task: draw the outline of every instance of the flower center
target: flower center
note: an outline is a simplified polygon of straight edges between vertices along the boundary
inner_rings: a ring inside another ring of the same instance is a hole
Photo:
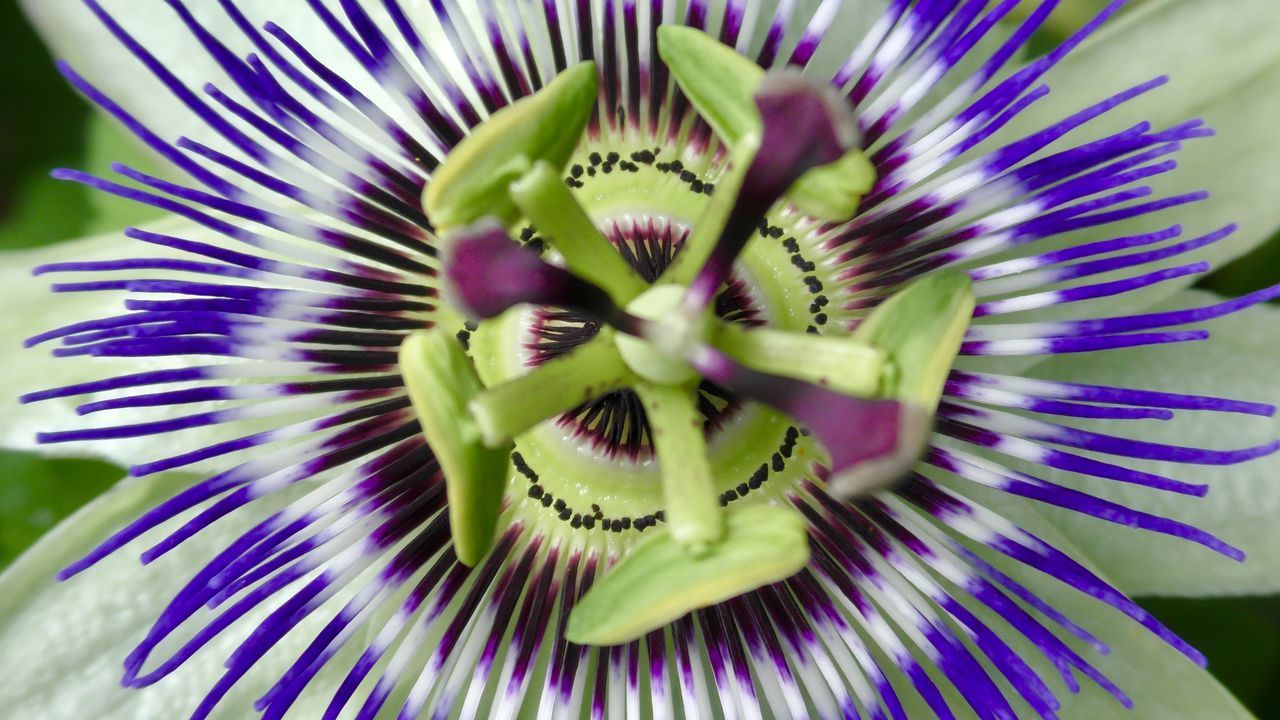
[[[660,47],[681,87],[724,144],[722,151],[697,156],[702,173],[687,169],[685,160],[658,161],[662,151],[585,150],[586,163],[572,161],[595,105],[597,71],[590,63],[567,71],[539,93],[497,113],[450,154],[427,188],[423,201],[441,236],[442,295],[447,305],[473,319],[455,338],[445,325],[412,336],[401,349],[401,368],[419,420],[445,475],[455,547],[462,563],[475,564],[489,551],[504,513],[544,516],[547,508],[574,529],[622,531],[664,525],[644,541],[612,546],[620,561],[574,611],[568,633],[578,643],[625,642],[697,608],[788,577],[809,562],[805,522],[785,500],[798,478],[823,476],[836,494],[859,495],[899,479],[922,453],[941,388],[974,307],[967,276],[941,275],[898,294],[847,337],[822,337],[818,329],[825,302],[811,301],[815,324],[790,332],[799,305],[771,267],[780,247],[800,273],[817,272],[793,237],[781,243],[769,218],[774,207],[802,209],[829,223],[849,220],[874,178],[858,149],[848,106],[826,87],[790,74],[771,76],[699,32],[672,28]],[[722,388],[728,405],[748,398],[721,437],[709,437],[704,387]],[[633,588],[663,580],[680,578],[683,593],[667,602],[636,607]],[[601,429],[606,452],[582,452],[582,427]],[[751,319],[757,293],[768,323],[726,323],[726,314]],[[787,468],[787,459],[812,453],[823,469]],[[530,482],[527,498],[510,492],[512,475]],[[791,476],[760,492],[771,471]],[[822,280],[805,276],[810,293],[822,292]],[[581,418],[575,432],[565,427],[564,416]],[[722,510],[748,493],[755,502]],[[622,437],[634,451],[619,456]]]
[[[570,530],[613,533],[628,545],[666,518],[659,464],[654,456],[651,421],[637,390],[627,387],[597,396],[516,438],[510,497],[527,523],[561,522]],[[671,266],[686,244],[695,218],[704,210],[724,166],[694,156],[669,161],[660,153],[624,152],[626,139],[605,137],[586,144],[567,168],[566,181],[581,176],[581,186],[566,182],[613,248],[646,283],[646,290],[625,308],[635,316],[658,321],[680,303],[685,289],[676,285],[652,286]],[[712,459],[717,501],[726,506],[748,499],[770,501],[782,496],[806,475],[804,462],[821,456],[795,423],[774,409],[747,402],[714,382],[698,382],[697,406]],[[804,278],[813,274],[790,260],[793,254],[775,249],[787,221],[786,241],[799,248],[791,226],[809,227],[785,218],[770,221],[769,242],[753,243],[715,299],[711,311],[718,320],[743,328],[773,327],[802,331],[814,324],[813,297]],[[498,385],[570,355],[609,330],[608,325],[582,310],[523,305],[469,334],[471,349],[487,385]],[[620,335],[615,340],[623,360],[639,376],[653,380],[698,381],[697,373],[681,358],[664,355],[643,339]],[[550,239],[528,224],[513,235],[545,259],[563,264]],[[676,366],[675,373],[646,372],[646,366]],[[806,245],[819,236],[801,235]]]
[[[658,326],[658,331],[642,337],[622,335],[617,338],[618,349],[626,365],[640,377],[648,382],[677,385],[688,382],[697,377],[697,373],[686,358],[694,347],[706,340],[709,330],[705,315],[682,313],[685,289],[677,284],[655,285],[626,306],[629,313]]]

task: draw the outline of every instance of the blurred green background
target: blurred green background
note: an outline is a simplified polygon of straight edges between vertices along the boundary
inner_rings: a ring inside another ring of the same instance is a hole
[[[113,160],[135,160],[137,153],[112,125],[93,116],[86,104],[65,86],[44,48],[13,2],[0,3],[0,127],[0,250],[30,248],[80,236],[112,230],[148,219],[148,211],[95,196],[80,186],[51,180],[47,172],[58,165],[100,170]],[[1245,598],[1222,600],[1145,599],[1142,603],[1210,658],[1212,672],[1261,718],[1280,717],[1280,598]],[[110,486],[122,475],[121,471],[103,463],[73,460],[49,460],[0,451],[0,570],[51,527]],[[1223,294],[1239,295],[1280,281],[1280,242],[1278,238],[1249,256],[1213,274],[1202,285]],[[1048,48],[1102,3],[1098,0],[1067,0],[1032,50]]]

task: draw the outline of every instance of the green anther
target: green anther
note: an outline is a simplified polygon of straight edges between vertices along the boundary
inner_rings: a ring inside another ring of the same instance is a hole
[[[451,152],[427,185],[423,201],[427,214],[440,232],[472,224],[485,216],[495,216],[512,226],[522,215],[510,196],[510,185],[528,174],[540,160],[559,170],[565,167],[579,143],[595,106],[598,89],[597,67],[588,61],[560,74],[542,90],[499,111],[478,127]]]
[[[704,436],[704,417],[698,408],[694,383],[684,386],[641,383],[636,388],[649,420],[654,448],[662,478],[664,506],[671,539],[677,544],[696,554],[722,539],[724,531],[724,522]]]
[[[747,367],[760,372],[789,377],[825,387],[847,395],[870,397],[880,392],[886,367],[886,354],[877,348],[849,337],[820,336],[761,328],[747,330],[735,325],[723,324],[718,327],[713,343],[716,347]]]
[[[692,317],[680,312],[686,289],[675,285],[656,285],[635,299],[627,308],[632,315],[655,322],[653,337],[641,338],[620,334],[616,337],[617,348],[626,364],[639,376],[653,383],[668,384],[682,384],[694,379],[697,372],[683,359],[689,349],[703,340],[709,329],[708,318],[702,314]]]
[[[730,148],[760,137],[763,131],[761,118],[755,103],[755,95],[767,75],[761,67],[704,32],[684,26],[665,25],[659,29],[659,52],[670,68],[677,82],[699,113]],[[789,191],[785,199],[813,218],[830,222],[845,222],[856,214],[861,198],[873,187],[876,177],[874,167],[860,150],[852,150],[839,161],[807,172]]]
[[[459,561],[472,567],[485,556],[493,544],[509,472],[510,447],[495,449],[486,445],[468,410],[468,403],[484,390],[473,366],[454,336],[447,330],[437,328],[411,334],[402,344],[399,355],[401,372],[423,432],[438,461],[446,483],[452,536]]]
[[[492,447],[509,447],[513,439],[546,420],[553,418],[601,395],[621,389],[637,380],[625,363],[613,342],[612,331],[606,329],[590,341],[566,355],[538,366],[530,372],[476,395],[468,404],[469,411],[486,444]]]
[[[540,159],[529,172],[510,186],[510,197],[522,213],[541,233],[549,238],[553,247],[562,255],[569,270],[607,290],[615,303],[624,306],[648,288],[647,284],[623,258],[595,225],[564,182],[562,168]]]
[[[882,396],[897,398],[915,405],[932,416],[940,400],[946,379],[950,373],[971,320],[975,304],[971,280],[965,272],[945,271],[930,275],[912,283],[876,308],[854,333],[853,338],[883,350],[891,363],[892,372],[886,373]]]
[[[722,140],[731,147],[747,136],[762,134],[762,122],[754,101],[755,93],[766,76],[764,69],[704,32],[690,27],[667,24],[658,29],[658,46],[660,55],[670,68],[677,82],[692,104]]]
[[[790,189],[786,198],[804,213],[812,217],[830,222],[843,222],[853,217],[857,212],[861,200],[873,187],[877,178],[875,167],[861,150],[852,150],[837,162],[811,170],[803,176]]]
[[[573,608],[565,636],[573,643],[602,646],[615,645],[634,640],[689,613],[785,579],[802,570],[809,560],[806,520],[792,509],[765,505],[754,505],[728,510],[725,538],[701,555],[691,553],[665,529],[645,539],[623,557]]]

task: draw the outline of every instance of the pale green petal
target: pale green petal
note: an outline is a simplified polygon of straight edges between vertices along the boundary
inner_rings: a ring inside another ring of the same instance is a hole
[[[1157,130],[1201,117],[1218,132],[1215,138],[1190,141],[1178,155],[1179,169],[1151,182],[1159,197],[1207,189],[1213,196],[1207,201],[1054,241],[1061,246],[1099,237],[1116,237],[1183,224],[1186,239],[1207,234],[1235,222],[1241,230],[1229,239],[1193,254],[1165,262],[1169,265],[1206,260],[1219,267],[1269,239],[1280,226],[1280,204],[1273,201],[1280,193],[1280,143],[1274,142],[1274,119],[1280,115],[1280,48],[1274,32],[1280,24],[1280,4],[1270,0],[1233,0],[1229,3],[1200,0],[1168,0],[1150,3],[1112,23],[1046,76],[1052,94],[1032,107],[999,136],[1007,141],[1035,132],[1110,95],[1162,75],[1170,75],[1171,83],[1115,110],[1060,143],[1072,145],[1149,120]],[[1194,282],[1194,277],[1161,284],[1146,291],[1088,303],[1065,312],[1097,317],[1128,312],[1156,303]],[[1063,309],[1054,308],[1010,317],[1022,321],[1064,316]],[[1049,242],[1033,246],[1035,253],[1049,249]]]
[[[1028,661],[1063,703],[1059,716],[1064,720],[1100,720],[1113,718],[1131,720],[1250,720],[1254,717],[1206,670],[1201,668],[1130,619],[1104,603],[1084,595],[1051,578],[1001,557],[988,556],[998,567],[1106,643],[1112,651],[1106,656],[1077,644],[1077,651],[1126,693],[1134,701],[1134,708],[1128,711],[1106,692],[1081,677],[1082,692],[1074,696],[1064,689],[1053,667],[1041,659],[1032,644],[1011,631],[1001,633],[1019,655]],[[1035,511],[1028,502],[1017,502],[1000,510],[1023,527],[1089,566],[1090,558]],[[909,718],[933,716],[918,700],[904,692]],[[984,607],[970,607],[991,629],[1003,628],[1002,622]],[[959,718],[974,718],[974,714],[952,692],[948,697]],[[1019,703],[1014,705],[1020,717],[1035,717],[1029,708]],[[981,502],[988,505],[992,496],[983,492]]]
[[[261,512],[244,511],[202,533],[199,540],[144,568],[136,555],[146,537],[65,584],[56,582],[53,575],[124,523],[192,481],[189,476],[171,475],[141,480],[127,480],[60,525],[0,577],[0,704],[7,716],[27,720],[153,720],[187,717],[222,673],[225,658],[266,613],[259,611],[218,638],[170,677],[142,691],[121,689],[122,662],[179,588],[192,576],[193,570],[263,517]],[[213,717],[223,720],[242,720],[246,708],[280,677],[333,612],[324,607],[266,656]],[[321,716],[324,693],[307,693],[290,717],[307,719]],[[332,688],[341,679],[322,675],[317,686]]]
[[[120,413],[104,413],[104,418],[76,416],[75,408],[83,399],[65,398],[18,406],[12,397],[31,392],[137,372],[218,363],[216,358],[187,357],[157,358],[55,358],[50,355],[57,342],[26,349],[21,344],[29,337],[76,322],[104,318],[124,313],[124,292],[50,293],[50,284],[95,279],[91,274],[63,274],[34,277],[31,269],[45,263],[112,260],[133,257],[191,257],[112,233],[58,244],[46,248],[0,254],[0,308],[0,342],[4,342],[4,352],[0,354],[0,374],[11,403],[0,416],[0,447],[59,456],[97,458],[127,466],[199,447],[228,437],[228,426],[213,426],[159,439],[151,438],[45,446],[36,444],[36,432],[74,429],[110,423],[144,422],[212,409],[211,403]],[[184,221],[168,220],[147,227],[154,231],[197,240],[209,240],[213,233]]]
[[[1212,488],[1206,498],[1198,499],[1157,492],[1118,483],[1049,471],[1046,478],[1149,512],[1189,522],[1214,533],[1249,553],[1242,565],[1193,544],[1049,509],[1043,511],[1125,591],[1138,595],[1220,596],[1275,593],[1280,589],[1280,455],[1233,467],[1206,467],[1126,460],[1125,465],[1188,481],[1206,483]],[[1050,379],[1226,397],[1266,403],[1280,403],[1280,309],[1266,305],[1208,324],[1213,339],[1185,346],[1106,353],[1051,360],[1035,368],[1031,375]],[[1217,449],[1238,448],[1267,443],[1280,435],[1280,420],[1256,417],[1184,412],[1172,421],[1117,421],[1082,423],[1123,437]],[[1208,293],[1188,291],[1167,304],[1172,308],[1200,307],[1222,300]]]
[[[1015,571],[1011,563],[1004,568],[1040,597],[1048,599],[1054,606],[1093,633],[1111,648],[1110,654],[1104,657],[1088,656],[1089,660],[1132,699],[1135,705],[1131,712],[1120,707],[1110,695],[1085,681],[1080,696],[1063,695],[1062,719],[1067,720],[1117,717],[1138,720],[1251,720],[1253,716],[1208,670],[1201,668],[1130,619],[1101,602],[1069,589],[1057,581],[1024,569]],[[1021,525],[1087,565],[1098,568],[1088,551],[1074,546],[1070,540],[1045,523],[1033,522],[1029,513],[1019,519]],[[1025,644],[1016,648],[1022,657],[1030,657],[1031,649]],[[1103,578],[1115,581],[1102,570]],[[1042,676],[1052,677],[1046,669]]]

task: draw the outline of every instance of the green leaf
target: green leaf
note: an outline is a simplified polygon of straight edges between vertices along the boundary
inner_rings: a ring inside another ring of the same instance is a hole
[[[83,153],[83,129],[90,114],[82,101],[61,80],[37,36],[30,29],[16,3],[0,5],[0,40],[5,48],[5,72],[0,81],[0,107],[4,108],[3,172],[0,178],[0,249],[33,247],[80,234],[85,222],[88,190],[49,178],[50,167],[76,163]]]
[[[1241,565],[1208,550],[1176,539],[1125,528],[1049,508],[1043,512],[1125,590],[1133,594],[1200,596],[1265,594],[1280,591],[1280,455],[1275,455],[1240,466],[1209,467],[1129,460],[1124,465],[1189,481],[1208,483],[1210,491],[1206,498],[1189,498],[1086,477],[1049,472],[1047,478],[1119,503],[1194,524],[1245,550],[1249,558]],[[1052,360],[1037,367],[1033,375],[1049,379],[1197,394],[1280,404],[1280,366],[1275,355],[1280,343],[1280,309],[1265,305],[1208,324],[1213,337],[1206,342],[1174,347],[1103,353]],[[1183,411],[1172,421],[1090,421],[1080,426],[1142,440],[1218,449],[1238,448],[1265,443],[1280,436],[1280,421],[1274,419]],[[1186,292],[1168,304],[1170,308],[1199,307],[1223,300],[1204,292]]]
[[[1265,714],[1268,709],[1280,706],[1280,690],[1273,681],[1280,673],[1280,596],[1206,599],[1164,598],[1143,598],[1142,606],[1157,616],[1181,637],[1207,655],[1212,673],[1247,707]]]
[[[727,511],[727,531],[723,540],[700,553],[692,552],[665,528],[644,539],[608,571],[574,607],[565,635],[574,643],[594,645],[615,645],[638,638],[691,612],[763,586],[786,579],[803,568],[810,558],[805,519],[792,509],[764,505],[753,505]]]
[[[95,720],[128,720],[187,717],[225,670],[224,662],[274,606],[272,602],[235,624],[163,682],[140,691],[121,688],[121,663],[183,584],[221,548],[264,519],[269,508],[254,507],[238,513],[202,532],[199,539],[146,567],[138,563],[137,554],[149,542],[176,528],[183,520],[170,523],[130,545],[80,576],[59,584],[53,576],[122,525],[191,483],[191,476],[170,475],[124,481],[50,533],[0,577],[0,705],[8,716],[30,720],[65,720],[84,717],[90,707]],[[346,590],[293,631],[255,667],[212,717],[218,720],[242,720],[253,703],[286,671],[349,595]],[[355,659],[347,655],[325,670],[295,708],[291,718],[319,718],[341,676],[338,666]]]
[[[94,115],[89,123],[87,155],[81,167],[88,172],[105,176],[111,174],[111,165],[118,162],[147,173],[162,177],[180,174],[161,158],[145,147],[117,123],[101,115]],[[79,235],[95,235],[118,231],[129,226],[135,226],[159,220],[163,215],[162,211],[103,192],[89,191],[91,219],[87,227]]]
[[[151,207],[92,190],[81,185],[52,178],[49,174],[50,167],[69,166],[102,176],[110,176],[112,162],[121,162],[154,175],[165,176],[175,173],[160,158],[146,149],[115,122],[102,115],[86,115],[83,119],[72,115],[76,122],[44,120],[39,128],[18,127],[15,137],[22,138],[24,145],[39,145],[32,136],[58,134],[59,150],[28,159],[24,157],[23,167],[6,168],[6,172],[23,173],[0,183],[0,189],[11,192],[8,202],[1,203],[4,221],[0,225],[0,249],[13,250],[39,247],[78,237],[102,234],[158,219],[164,213]],[[51,103],[48,111],[71,115]],[[24,172],[27,165],[37,168]],[[11,182],[16,189],[8,190]]]
[[[13,206],[0,225],[0,241],[4,252],[46,246],[65,239],[81,236],[92,214],[90,192],[86,188],[55,180],[43,172],[20,182],[12,201]]]
[[[171,140],[185,135],[223,149],[226,142],[170,92],[106,29],[82,0],[21,0],[20,5],[56,58],[67,61],[82,75],[149,127]],[[102,4],[115,20],[164,65],[196,91],[211,81],[224,89],[235,87],[208,52],[204,51],[176,13],[149,0],[111,0]],[[260,28],[267,21],[275,21],[318,58],[323,58],[327,68],[350,80],[377,103],[391,106],[387,92],[379,88],[308,5],[264,0],[241,1],[236,4],[245,11],[251,24]],[[193,3],[188,5],[201,23],[239,58],[257,50],[217,4]]]
[[[112,163],[120,162],[152,175],[167,177],[178,173],[160,158],[145,148],[112,120],[100,115],[91,115],[88,119],[83,157],[48,158],[48,164],[35,176],[20,184],[17,197],[13,201],[13,212],[0,227],[4,249],[34,248],[76,238],[103,234],[159,220],[165,213],[155,208],[47,176],[49,167],[55,165],[69,166],[103,177],[112,176]]]
[[[56,524],[114,484],[121,476],[121,470],[105,463],[73,460],[46,460],[26,454],[0,451],[0,569],[6,566]]]
[[[400,368],[423,432],[437,459],[447,486],[451,533],[459,561],[473,567],[484,557],[493,544],[509,473],[510,447],[489,448],[467,407],[484,389],[473,365],[452,333],[445,328],[416,332],[406,338],[400,349]]]

